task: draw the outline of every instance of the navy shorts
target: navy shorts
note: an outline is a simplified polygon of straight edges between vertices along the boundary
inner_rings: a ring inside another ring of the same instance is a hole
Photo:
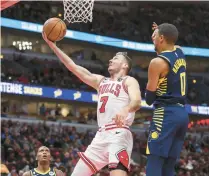
[[[147,148],[146,152],[147,154],[151,154],[163,157],[167,157],[178,158],[180,154],[184,140],[185,135],[187,130],[189,121],[188,114],[185,109],[185,108],[179,105],[172,105],[167,106],[159,107],[155,109],[150,127]]]

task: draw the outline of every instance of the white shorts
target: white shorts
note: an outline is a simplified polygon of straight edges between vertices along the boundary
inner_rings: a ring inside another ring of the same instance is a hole
[[[130,159],[132,151],[133,145],[133,138],[132,134],[129,129],[129,128],[124,127],[126,128],[117,128],[106,130],[108,129],[100,129],[96,134],[96,135],[89,146],[88,147],[85,152],[79,152],[78,154],[83,161],[89,166],[93,173],[95,173],[107,165],[111,168],[117,168],[118,163],[121,162],[129,171],[130,163]]]

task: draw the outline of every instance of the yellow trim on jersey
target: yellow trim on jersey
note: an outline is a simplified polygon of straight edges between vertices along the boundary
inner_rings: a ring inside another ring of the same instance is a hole
[[[45,174],[49,173],[51,169],[49,167],[48,171],[44,172],[39,171],[35,168],[33,169],[39,174],[45,175]]]
[[[160,131],[161,131],[161,129],[157,127],[156,129]]]
[[[163,110],[154,110],[154,113],[163,113],[164,112],[164,108]]]
[[[161,128],[162,128],[162,125],[156,124],[155,122],[155,125]]]
[[[165,110],[163,109],[155,109],[154,112],[163,112]]]
[[[154,125],[155,125],[157,130],[160,131],[161,131],[163,123],[164,115],[164,107],[160,107],[162,108],[158,108],[154,110],[154,114],[152,119],[154,123]]]
[[[158,121],[152,121],[155,122],[157,124],[161,124],[161,126],[163,122],[161,121],[162,122]]]
[[[163,118],[163,112],[161,113],[154,113],[154,116],[152,117],[159,117]]]
[[[176,50],[177,48],[175,45],[173,50],[166,50],[161,52],[161,53],[172,52]]]
[[[158,80],[158,82],[156,94],[157,96],[161,96],[167,92],[167,78],[165,77],[161,78]]]
[[[153,117],[153,119],[159,121],[163,121],[163,118],[159,118]]]
[[[170,62],[170,60],[166,57],[162,55],[158,55],[160,59],[161,58],[162,58],[168,61],[169,64]]]
[[[146,154],[150,154],[150,152],[149,147],[147,142]]]
[[[154,110],[154,114],[160,114],[164,113],[164,110]]]

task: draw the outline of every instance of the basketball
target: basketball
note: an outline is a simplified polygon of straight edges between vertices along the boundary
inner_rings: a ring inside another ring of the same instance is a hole
[[[43,30],[46,34],[47,38],[51,41],[55,42],[60,40],[63,39],[66,33],[66,29],[67,29],[66,25],[61,19],[57,18],[51,18],[49,19],[44,23]]]

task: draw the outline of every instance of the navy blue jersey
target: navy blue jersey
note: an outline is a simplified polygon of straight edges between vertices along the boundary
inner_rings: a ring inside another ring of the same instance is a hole
[[[186,63],[185,56],[181,49],[177,48],[173,51],[165,51],[159,54],[158,56],[168,62],[170,68],[169,72],[166,77],[161,78],[159,79],[158,86],[156,91],[156,95],[157,97],[155,102],[153,103],[156,105],[163,104],[167,105],[168,104],[176,104],[180,103],[181,104],[185,104],[186,97],[187,93],[187,84],[186,67]]]
[[[53,168],[49,168],[49,170],[48,171],[44,173],[40,172],[35,168],[31,170],[30,169],[31,175],[32,176],[56,176],[56,174]]]

